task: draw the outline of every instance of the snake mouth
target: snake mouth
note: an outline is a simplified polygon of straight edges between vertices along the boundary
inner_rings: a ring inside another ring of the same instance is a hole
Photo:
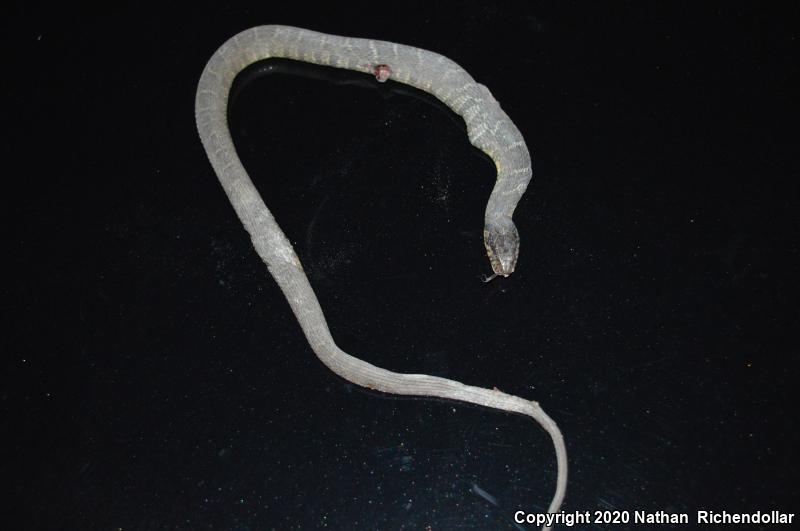
[[[501,272],[498,273],[504,277],[508,277],[514,271],[515,267],[516,257],[506,257],[500,258],[500,262]]]

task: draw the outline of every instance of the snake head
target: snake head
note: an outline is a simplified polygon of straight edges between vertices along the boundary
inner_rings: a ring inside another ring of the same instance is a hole
[[[516,227],[511,218],[501,218],[491,221],[487,221],[484,228],[484,242],[488,258],[495,275],[508,276],[514,271],[519,253],[519,235]]]

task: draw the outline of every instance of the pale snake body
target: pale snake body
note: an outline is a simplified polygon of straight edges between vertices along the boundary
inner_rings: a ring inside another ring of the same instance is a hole
[[[230,201],[251,238],[254,246],[288,301],[311,347],[323,363],[347,381],[390,394],[438,397],[462,401],[533,417],[551,436],[556,450],[558,469],[556,491],[548,509],[551,514],[558,511],[565,495],[567,479],[567,457],[562,435],[556,424],[537,403],[493,389],[478,388],[436,376],[396,373],[382,369],[350,355],[338,348],[331,335],[319,303],[294,250],[266,206],[239,159],[232,141],[227,122],[228,95],[235,76],[248,65],[269,58],[284,58],[354,70],[375,75],[380,82],[390,78],[433,94],[465,119],[470,142],[492,158],[497,168],[497,179],[485,211],[484,243],[495,275],[507,276],[515,270],[520,240],[511,216],[531,177],[530,156],[522,135],[485,86],[476,83],[464,69],[441,55],[414,47],[388,42],[328,35],[293,27],[270,25],[248,29],[229,39],[214,53],[202,73],[196,95],[195,111],[198,130],[209,159]]]

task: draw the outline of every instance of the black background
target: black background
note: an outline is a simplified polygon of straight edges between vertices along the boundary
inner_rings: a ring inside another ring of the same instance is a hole
[[[216,47],[240,30],[259,24],[289,24],[329,33],[402,42],[446,54],[489,87],[526,138],[534,159],[534,180],[514,216],[522,236],[520,263],[513,277],[480,283],[489,269],[481,241],[483,209],[495,176],[492,163],[468,143],[462,120],[426,94],[357,74],[280,61],[251,69],[239,79],[230,109],[232,130],[241,158],[305,265],[337,341],[344,350],[390,370],[436,374],[538,400],[564,431],[571,465],[565,510],[765,511],[798,509],[798,251],[797,136],[798,7],[727,2],[717,4],[461,2],[456,4],[328,5],[253,3],[249,7],[160,5],[53,11],[49,6],[13,8],[3,22],[4,244],[2,395],[2,527],[6,529],[409,529],[514,529],[513,510],[544,511],[554,489],[555,459],[547,434],[523,417],[442,401],[395,398],[356,388],[332,374],[314,357],[279,290],[258,258],[211,170],[194,127],[194,93],[201,70]]]

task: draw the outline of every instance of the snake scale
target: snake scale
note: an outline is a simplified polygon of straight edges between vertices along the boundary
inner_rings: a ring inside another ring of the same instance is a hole
[[[256,189],[237,155],[227,124],[228,95],[235,76],[248,65],[269,58],[283,58],[353,70],[373,75],[381,82],[391,79],[431,93],[464,119],[470,142],[491,157],[497,167],[497,179],[485,211],[484,244],[495,276],[508,276],[515,270],[520,240],[511,216],[531,177],[531,159],[522,135],[485,86],[478,83],[460,66],[439,54],[414,47],[388,42],[328,35],[304,29],[277,25],[269,25],[247,29],[229,39],[211,57],[202,73],[196,93],[195,110],[197,128],[211,164],[231,203],[248,233],[256,250],[285,296],[311,347],[321,361],[335,373],[354,384],[391,394],[437,397],[467,402],[532,417],[549,433],[555,446],[558,472],[556,490],[547,512],[558,513],[565,494],[567,481],[567,458],[563,437],[556,424],[537,403],[493,389],[479,388],[436,376],[395,373],[375,366],[342,351],[333,340],[320,305],[294,250]]]

